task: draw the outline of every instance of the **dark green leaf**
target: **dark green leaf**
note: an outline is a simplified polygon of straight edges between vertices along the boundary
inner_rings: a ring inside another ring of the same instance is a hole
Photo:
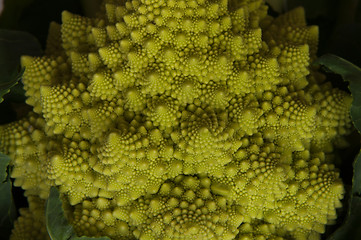
[[[12,87],[11,87],[10,91],[6,96],[5,98],[11,102],[18,103],[25,103],[26,98],[25,93],[23,82],[19,81]],[[21,81],[21,76],[20,79]]]
[[[16,215],[15,207],[12,196],[11,189],[11,182],[6,172],[7,171],[7,167],[11,159],[6,155],[0,153],[0,181],[1,179],[0,186],[0,231],[3,238],[7,238],[10,234]],[[5,178],[7,180],[4,182]]]
[[[54,186],[50,190],[50,194],[46,204],[46,225],[49,235],[52,240],[109,240],[109,237],[101,237],[97,238],[89,237],[77,237],[73,228],[66,219],[64,215],[64,211],[62,207],[62,204],[58,190]]]
[[[359,191],[361,187],[361,154],[360,152],[354,163],[354,176],[353,181],[352,194],[350,200],[349,207],[346,220],[343,225],[332,234],[327,240],[359,240],[361,235],[361,197]]]
[[[352,191],[353,195],[358,197],[361,202],[361,154],[360,152],[356,159],[354,163],[354,171],[353,186]],[[361,220],[361,213],[360,216],[360,222]]]
[[[7,177],[7,172],[6,174],[7,167],[9,164],[11,159],[10,158],[10,157],[2,153],[0,153],[0,181],[1,183],[5,181]]]
[[[82,236],[84,237],[76,237],[71,239],[74,240],[111,240],[107,237],[96,237],[98,238],[94,237],[88,237]]]
[[[359,132],[361,132],[361,69],[349,62],[337,56],[328,54],[319,58],[315,63],[325,66],[329,70],[342,76],[344,80],[349,82],[349,88],[353,97],[353,100],[350,112],[354,125]],[[352,188],[350,201],[350,205],[345,223],[333,234],[329,238],[329,240],[342,240],[346,239],[351,240],[355,240],[360,239],[361,233],[361,161],[361,153],[359,153],[355,160],[353,167],[354,171]]]
[[[0,69],[1,73],[6,73],[10,74],[19,66],[20,60],[20,56],[25,55],[37,56],[42,55],[42,51],[41,46],[35,37],[30,34],[26,32],[8,30],[0,29],[0,53],[1,51],[0,60]]]
[[[6,239],[10,234],[13,227],[13,223],[16,217],[16,212],[15,207],[12,196],[11,189],[11,181],[9,180],[5,182],[0,184],[0,228],[1,236]]]
[[[76,235],[72,227],[68,223],[64,215],[64,211],[62,207],[62,202],[61,202],[58,190],[53,187],[50,190],[50,194],[46,204],[46,225],[48,233],[52,240],[66,240],[70,239]]]
[[[0,84],[0,104],[3,100],[3,96],[8,93],[9,93],[11,88],[15,87],[18,83],[21,78],[24,71],[24,69],[23,68],[20,72],[16,71],[15,71],[8,76],[6,80],[6,77],[3,78],[4,81],[1,81]],[[19,96],[19,98],[24,98],[21,96]],[[18,89],[17,89],[17,91],[22,91]]]
[[[11,90],[9,89],[17,84],[21,77],[24,70],[19,68],[20,61],[20,56],[25,55],[37,56],[42,54],[41,46],[38,42],[35,37],[30,34],[25,32],[15,31],[6,30],[0,29],[0,77],[0,102],[2,102],[2,97]]]
[[[319,64],[324,66],[331,71],[338,74],[342,76],[344,80],[350,82],[349,88],[353,97],[353,102],[351,108],[351,117],[353,121],[356,128],[361,132],[361,69],[346,60],[334,55],[328,54],[323,56],[316,60],[315,64]]]
[[[329,237],[328,240],[359,240],[361,235],[361,202],[361,197],[357,196],[352,196],[350,202],[350,207],[348,211],[348,215],[346,220],[344,224]],[[357,160],[360,162],[360,159]]]

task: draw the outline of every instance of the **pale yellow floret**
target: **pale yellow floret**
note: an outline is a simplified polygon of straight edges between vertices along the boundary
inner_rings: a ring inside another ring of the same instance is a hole
[[[116,89],[121,90],[123,90],[130,87],[134,87],[135,79],[136,74],[131,72],[131,70],[129,69],[120,69],[114,73],[114,78],[113,83]]]
[[[167,80],[167,76],[163,76],[165,75],[160,73],[162,72],[158,70],[159,71],[146,72],[142,78],[140,82],[142,88],[141,90],[143,94],[150,94],[151,96],[155,96],[158,94],[163,94],[165,91],[170,89],[171,87],[168,81]]]
[[[78,86],[77,90],[74,90],[75,84],[72,83],[67,86],[65,85],[61,86],[59,85],[51,87],[49,86],[42,86],[40,89],[41,100],[43,116],[47,121],[47,126],[51,129],[54,134],[63,134],[68,137],[72,136],[79,131],[80,127],[85,124],[85,120],[81,113],[81,108],[83,104],[79,97],[82,90],[83,90],[81,84]]]
[[[105,46],[107,42],[107,35],[106,30],[105,28],[101,28],[95,27],[96,28],[92,28],[91,32],[97,46],[100,47],[100,48]]]
[[[99,72],[94,74],[92,78],[88,87],[88,91],[90,92],[90,96],[92,97],[99,98],[102,100],[107,100],[109,101],[113,99],[118,92],[117,91],[113,84],[112,79],[112,73],[111,72],[107,72],[103,71],[105,72]]]
[[[279,230],[276,225],[265,222],[255,220],[250,223],[246,223],[242,225],[239,229],[240,232],[235,239],[240,240],[262,239],[282,240],[287,239],[282,237],[283,236],[282,231]]]
[[[48,35],[46,45],[45,54],[48,55],[55,55],[55,56],[64,54],[63,51],[61,44],[61,25],[57,23],[53,22],[51,22],[49,26]]]
[[[91,33],[91,19],[75,15],[67,11],[63,11],[62,16],[61,35],[62,43],[62,47],[67,51],[87,51],[89,48],[88,37]]]
[[[87,132],[91,132],[92,135],[96,136],[100,136],[104,131],[105,133],[112,124],[113,126],[113,122],[119,116],[120,116],[124,113],[124,109],[121,107],[124,102],[120,99],[115,98],[110,101],[101,101],[93,105],[93,107],[82,112],[82,116],[88,120],[88,124],[84,124],[84,127],[79,130],[86,135],[88,135]]]
[[[150,196],[142,198],[136,201],[134,207],[130,207],[130,223],[135,224],[140,239],[164,239],[168,238],[175,239],[179,238],[200,239],[233,239],[238,232],[237,227],[243,220],[243,216],[236,208],[232,207],[226,199],[220,196],[210,196],[209,185],[209,179],[189,176],[179,176],[175,179],[176,183],[168,182],[164,183],[160,188],[158,196]],[[226,219],[221,218],[227,215]]]
[[[100,54],[94,53],[89,53],[88,56],[88,62],[90,71],[94,71],[98,69],[102,64],[101,59],[99,55]]]
[[[178,100],[178,101],[180,105],[184,105],[190,103],[191,103],[201,95],[201,85],[197,80],[195,77],[191,77],[179,76],[173,79],[174,83],[172,86],[171,94],[171,98],[172,97]]]
[[[90,63],[89,65],[88,55],[86,54],[81,54],[77,52],[71,52],[70,54],[70,58],[72,67],[72,71],[76,74],[82,73],[86,73],[90,71],[89,67]]]
[[[45,240],[50,240],[46,227],[45,222],[45,208],[44,210],[45,201],[36,196],[28,196],[29,208],[22,208],[19,210],[20,214],[20,217],[18,217],[14,224],[14,228],[11,235],[10,240],[36,240],[40,239]]]
[[[9,152],[5,151],[4,153],[8,154],[12,160],[10,163],[13,167],[11,175],[15,179],[14,184],[16,186],[21,186],[25,191],[25,195],[37,195],[43,199],[47,198],[51,182],[46,175],[46,155],[47,147],[51,147],[52,143],[47,144],[46,137],[43,133],[45,124],[43,120],[38,115],[30,114],[27,120],[23,120],[11,124],[4,129],[3,125],[0,129],[0,144],[8,149]]]
[[[122,60],[122,55],[121,50],[122,50],[118,42],[115,42],[99,49],[98,51],[100,56],[104,63],[106,65],[110,68],[115,68],[121,66],[123,61]]]
[[[159,126],[160,129],[171,128],[169,127],[175,126],[179,124],[178,119],[181,113],[178,110],[177,102],[176,102],[171,98],[153,98],[148,104],[147,109],[145,113],[149,118],[149,120],[153,122],[155,126]]]
[[[60,80],[54,80],[61,75],[66,76],[70,68],[65,64],[63,57],[44,57],[40,58],[36,57],[34,58],[27,56],[23,56],[21,59],[21,65],[28,70],[24,74],[22,79],[24,86],[26,96],[29,96],[26,102],[30,105],[34,107],[34,112],[39,113],[41,112],[42,108],[40,101],[40,86],[53,84]]]

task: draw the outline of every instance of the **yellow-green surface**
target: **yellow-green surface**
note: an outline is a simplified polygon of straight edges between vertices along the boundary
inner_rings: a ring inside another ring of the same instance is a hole
[[[45,57],[22,57],[22,65],[26,68],[23,78],[28,104],[34,107],[28,118],[0,127],[0,150],[12,158],[14,185],[23,187],[30,203],[29,210],[23,210],[13,232],[12,239],[41,239],[45,230],[42,202],[48,197],[50,186],[58,186],[66,205],[65,213],[79,236],[107,236],[114,239],[319,239],[325,224],[333,223],[344,192],[338,171],[333,164],[332,149],[345,143],[342,137],[351,130],[349,111],[352,99],[349,95],[325,83],[324,77],[309,65],[317,57],[318,27],[306,25],[303,9],[299,8],[275,18],[267,15],[267,8],[263,1],[255,0],[231,1],[178,1],[148,0],[123,2],[107,0],[96,18],[91,19],[63,12],[61,25],[51,23]],[[28,222],[40,227],[26,231]]]

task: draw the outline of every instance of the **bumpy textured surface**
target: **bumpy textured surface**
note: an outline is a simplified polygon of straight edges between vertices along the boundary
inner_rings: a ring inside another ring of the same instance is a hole
[[[46,200],[50,186],[58,186],[66,202],[67,217],[79,235],[96,236],[105,235],[115,239],[319,239],[325,225],[333,222],[343,194],[343,185],[332,162],[332,153],[335,143],[340,143],[351,127],[348,111],[352,99],[348,94],[333,88],[309,65],[316,57],[318,33],[317,26],[306,26],[303,9],[299,8],[276,18],[267,15],[267,7],[262,0],[140,0],[128,1],[106,0],[96,18],[92,19],[63,12],[61,25],[51,23],[46,54],[42,57],[22,57],[22,63],[26,68],[23,79],[29,104],[34,108],[26,119],[0,127],[0,149],[12,157],[14,184],[22,187],[29,198],[36,196]],[[25,211],[14,230],[14,239],[25,239],[20,237],[31,216]]]
[[[28,196],[29,208],[21,208],[19,211],[20,215],[17,219],[14,224],[14,228],[11,235],[10,240],[40,240],[38,239],[47,240],[51,240],[47,232],[45,222],[45,211],[44,207],[45,205],[45,201],[37,196]]]

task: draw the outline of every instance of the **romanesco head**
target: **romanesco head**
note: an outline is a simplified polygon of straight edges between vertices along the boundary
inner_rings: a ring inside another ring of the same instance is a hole
[[[348,110],[352,99],[348,94],[332,87],[309,63],[316,58],[318,31],[317,26],[306,26],[303,9],[298,8],[276,18],[267,15],[267,7],[262,0],[134,0],[124,2],[120,0],[105,0],[96,18],[86,18],[63,11],[61,25],[51,23],[45,57],[22,57],[22,63],[26,68],[23,78],[28,104],[34,107],[26,119],[0,127],[0,149],[12,157],[14,184],[23,188],[28,199],[47,199],[50,186],[58,186],[67,205],[66,214],[79,235],[96,236],[105,235],[117,239],[318,239],[326,224],[332,223],[336,217],[335,209],[341,206],[343,187],[338,171],[332,163],[332,149],[341,137],[349,132],[351,125]],[[23,239],[21,234],[31,216],[25,212],[16,225],[12,239]]]

